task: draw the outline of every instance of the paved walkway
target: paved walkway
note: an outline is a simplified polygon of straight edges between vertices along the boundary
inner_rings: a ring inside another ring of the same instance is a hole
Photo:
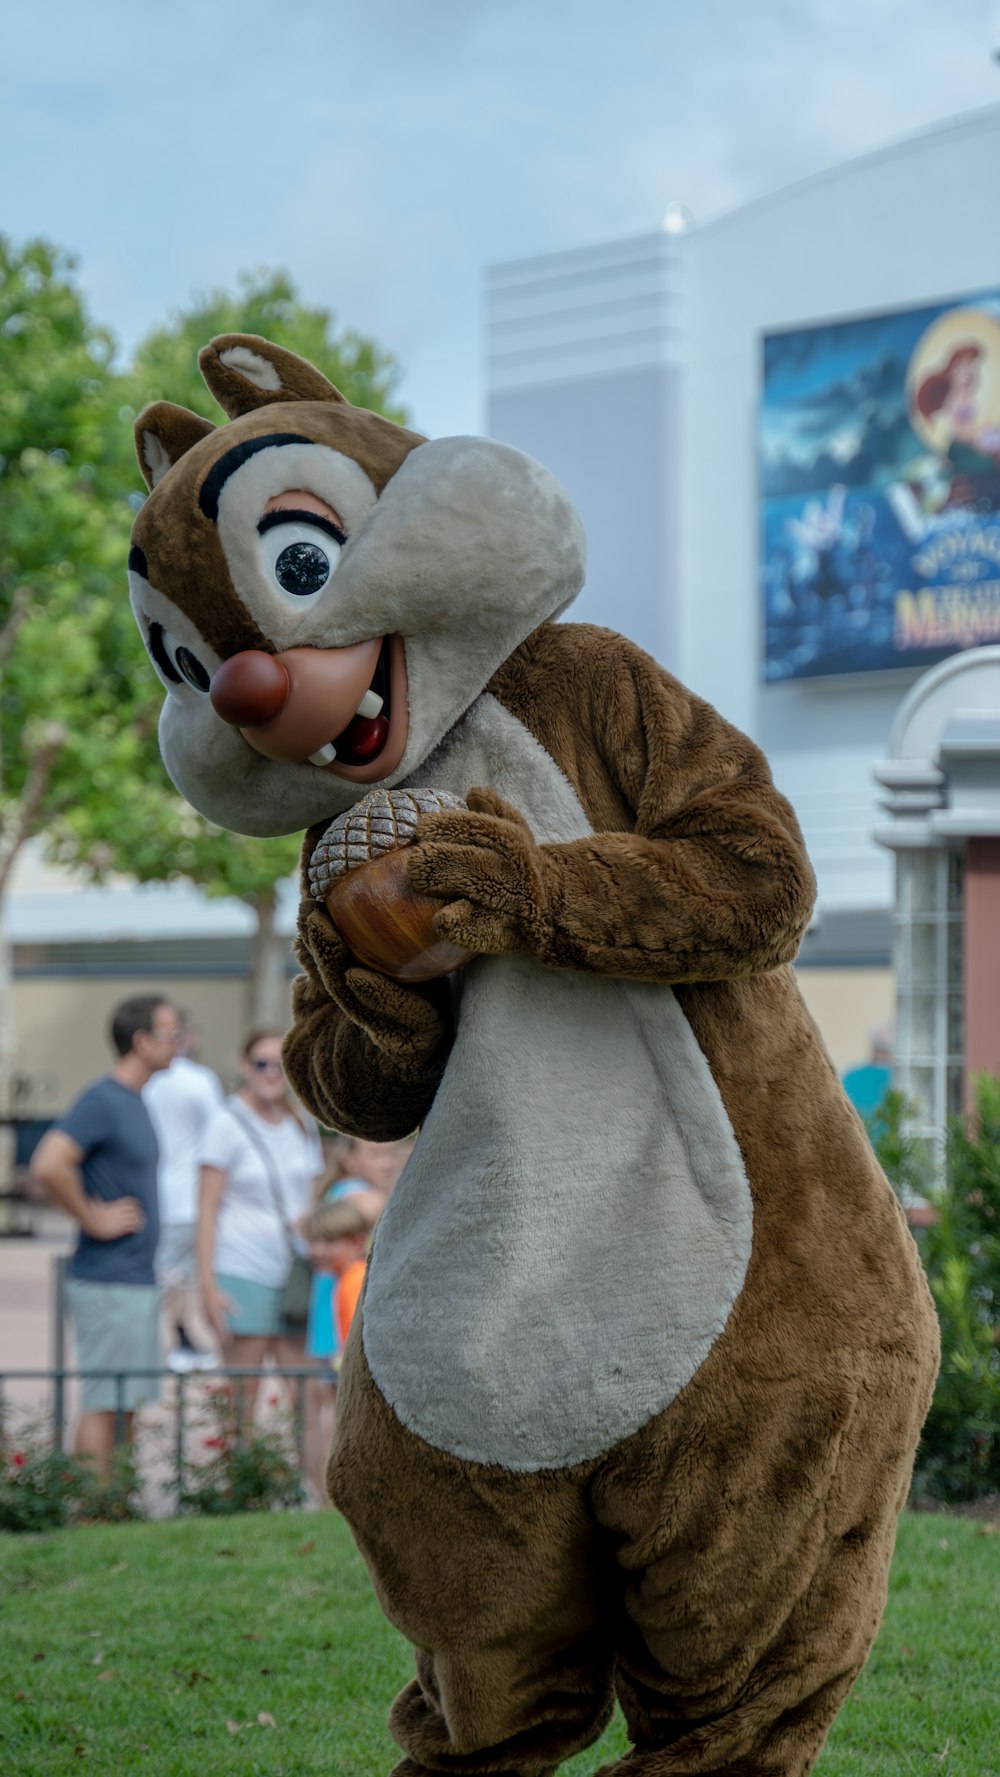
[[[74,1230],[66,1218],[47,1208],[39,1208],[33,1216],[38,1233],[31,1237],[0,1238],[0,1377],[13,1370],[53,1368],[55,1360],[55,1283],[57,1258],[68,1254],[74,1243]],[[18,1411],[43,1412],[50,1411],[50,1385],[28,1381],[3,1383],[5,1397]]]

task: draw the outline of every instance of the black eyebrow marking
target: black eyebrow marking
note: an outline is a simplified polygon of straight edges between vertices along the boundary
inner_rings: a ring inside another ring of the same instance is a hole
[[[182,683],[182,676],[172,662],[166,649],[164,628],[159,622],[150,620],[148,626],[148,648],[153,659],[167,678],[172,682],[178,684]]]
[[[299,443],[309,444],[317,442],[299,434],[268,434],[248,439],[234,446],[217,461],[207,475],[199,493],[200,509],[213,523],[217,522],[219,501],[224,486],[233,473],[254,455],[265,449]]]
[[[130,548],[128,559],[128,570],[136,573],[148,580],[148,566],[147,559],[143,551],[134,543]]]
[[[311,525],[326,533],[342,547],[347,544],[347,536],[343,529],[323,515],[302,509],[280,508],[264,514],[256,528],[261,536],[271,529],[283,523],[294,521]]]

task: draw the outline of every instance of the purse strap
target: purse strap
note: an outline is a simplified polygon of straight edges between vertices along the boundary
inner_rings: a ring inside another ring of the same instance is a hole
[[[282,1226],[291,1257],[296,1258],[298,1251],[285,1212],[279,1188],[279,1182],[272,1156],[243,1112],[238,1100],[232,1098],[227,1101],[226,1107],[237,1122],[262,1160],[276,1210]]]

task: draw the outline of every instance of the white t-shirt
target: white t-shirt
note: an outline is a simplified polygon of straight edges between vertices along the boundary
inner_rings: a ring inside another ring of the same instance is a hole
[[[161,1223],[193,1223],[197,1220],[200,1153],[207,1127],[224,1094],[218,1079],[211,1069],[179,1055],[167,1068],[153,1075],[141,1092],[156,1133],[160,1153],[157,1178]]]
[[[314,1128],[305,1131],[290,1113],[277,1125],[264,1121],[241,1099],[235,1113],[224,1103],[215,1113],[203,1138],[199,1163],[217,1168],[226,1174],[216,1229],[214,1271],[275,1287],[282,1286],[290,1265],[289,1244],[275,1202],[269,1172],[257,1147],[239,1118],[252,1126],[255,1138],[270,1156],[285,1219],[290,1229],[311,1206],[314,1182],[324,1168],[320,1137]]]

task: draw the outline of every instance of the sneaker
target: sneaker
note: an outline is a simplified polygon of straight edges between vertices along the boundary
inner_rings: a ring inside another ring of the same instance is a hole
[[[169,1370],[176,1374],[188,1374],[200,1366],[197,1361],[197,1356],[193,1351],[179,1346],[167,1354],[166,1363]]]
[[[176,1330],[178,1343],[167,1364],[177,1373],[187,1373],[193,1370],[210,1370],[218,1367],[220,1359],[216,1353],[196,1346],[190,1338],[183,1324],[177,1323]],[[171,1358],[179,1360],[172,1363]]]

